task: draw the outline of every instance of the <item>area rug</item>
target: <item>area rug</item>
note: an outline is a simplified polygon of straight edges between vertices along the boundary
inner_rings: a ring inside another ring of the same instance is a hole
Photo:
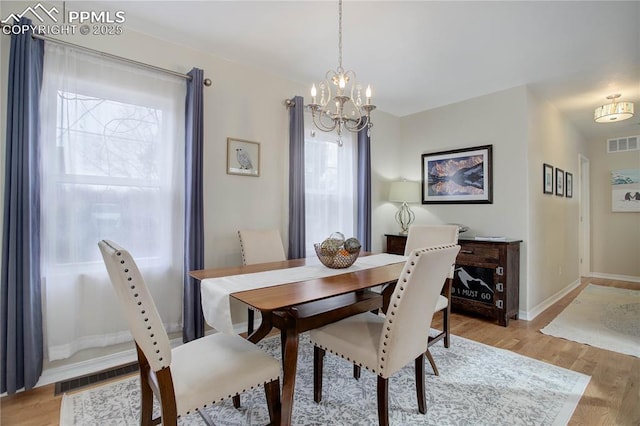
[[[582,292],[548,325],[539,331],[545,334],[609,350],[640,357],[640,291],[588,284]]]
[[[389,384],[389,415],[391,425],[564,425],[568,422],[590,379],[588,376],[453,335],[450,350],[438,345],[431,348],[441,376],[434,376],[426,363],[427,415],[419,414],[417,410],[413,363],[392,377]],[[313,348],[306,335],[302,335],[299,350],[299,359],[293,415],[293,425],[377,425],[376,379],[373,374],[363,369],[360,380],[353,379],[351,364],[328,353],[325,358],[323,399],[320,404],[313,403]],[[96,388],[63,395],[60,425],[139,425],[139,384],[136,376]],[[263,387],[241,395],[242,407],[236,411],[229,400],[206,409],[215,425],[264,425],[269,423]],[[271,338],[259,343],[263,348],[279,358],[279,338]],[[203,419],[196,413],[179,419],[179,425],[205,425]]]

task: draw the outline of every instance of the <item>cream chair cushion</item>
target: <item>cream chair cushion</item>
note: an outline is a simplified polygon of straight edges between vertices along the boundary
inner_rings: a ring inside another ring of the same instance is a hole
[[[178,415],[185,415],[195,409],[209,405],[279,378],[280,364],[276,359],[268,355],[255,345],[237,335],[217,333],[193,341],[173,349],[171,369],[173,381]]]

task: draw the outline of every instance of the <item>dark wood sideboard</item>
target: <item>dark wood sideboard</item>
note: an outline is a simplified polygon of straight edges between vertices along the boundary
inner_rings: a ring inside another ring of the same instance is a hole
[[[519,253],[521,240],[512,239],[488,241],[461,237],[459,241],[461,250],[457,257],[452,292],[452,310],[459,312],[473,312],[489,318],[496,319],[498,324],[507,327],[510,318],[518,319],[519,303]],[[400,234],[385,234],[386,240],[386,252],[403,255],[407,236]]]

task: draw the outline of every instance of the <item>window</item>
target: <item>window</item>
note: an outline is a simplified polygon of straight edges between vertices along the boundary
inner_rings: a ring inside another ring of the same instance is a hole
[[[350,132],[345,132],[342,136],[343,146],[338,145],[338,135],[334,132],[323,132],[316,129],[313,124],[310,115],[305,115],[305,189],[306,251],[308,256],[312,256],[315,252],[312,244],[321,242],[334,232],[342,232],[346,238],[355,236],[356,230],[357,201],[356,196],[356,177],[357,145],[355,136]]]
[[[179,331],[181,323],[183,262],[184,190],[184,111],[186,88],[185,81],[54,44],[46,44],[40,107],[41,125],[41,166],[42,266],[46,337],[49,360],[65,358],[82,349],[110,345],[132,339],[105,269],[97,244],[102,239],[112,240],[130,250],[146,279],[168,331]]]

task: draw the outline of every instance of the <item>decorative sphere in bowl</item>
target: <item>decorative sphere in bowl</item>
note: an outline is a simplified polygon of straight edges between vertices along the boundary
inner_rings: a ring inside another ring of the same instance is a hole
[[[355,262],[359,255],[361,246],[359,242],[356,238],[350,238],[346,240],[343,238],[335,238],[335,233],[321,243],[313,244],[317,255],[322,264],[330,268],[338,269],[350,267]]]

